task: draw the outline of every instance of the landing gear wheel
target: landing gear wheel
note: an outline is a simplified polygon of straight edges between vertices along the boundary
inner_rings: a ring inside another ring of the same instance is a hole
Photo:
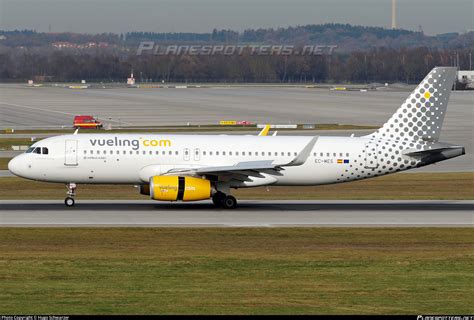
[[[212,196],[212,200],[213,204],[217,207],[221,207],[222,206],[222,202],[225,197],[225,194],[221,192],[217,192]]]
[[[67,192],[67,196],[64,201],[64,202],[67,207],[71,207],[74,206],[75,202],[74,198],[76,194],[77,185],[74,183],[68,183],[67,185],[66,183]]]
[[[75,201],[72,197],[68,197],[66,198],[65,198],[64,202],[67,207],[71,207],[74,206],[75,202]]]
[[[233,209],[237,207],[237,202],[236,198],[230,195],[227,195],[221,202],[222,207],[226,209]]]

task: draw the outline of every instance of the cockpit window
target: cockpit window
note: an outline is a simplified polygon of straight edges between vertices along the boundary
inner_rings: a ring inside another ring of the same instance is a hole
[[[40,147],[36,147],[33,152],[33,153],[40,154],[41,154],[41,148]]]
[[[33,147],[31,147],[27,149],[26,153],[30,153],[36,148]]]
[[[43,154],[47,155],[48,153],[49,152],[47,147],[42,147],[42,154]]]

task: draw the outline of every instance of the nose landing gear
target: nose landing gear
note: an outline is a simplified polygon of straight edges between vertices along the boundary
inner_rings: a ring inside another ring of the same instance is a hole
[[[64,201],[64,202],[67,207],[71,207],[75,205],[75,201],[74,198],[76,194],[76,189],[77,187],[75,183],[70,183],[65,185],[68,190],[67,192],[67,196]]]

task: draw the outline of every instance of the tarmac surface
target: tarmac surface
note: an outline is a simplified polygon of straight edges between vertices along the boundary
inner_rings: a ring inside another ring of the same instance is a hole
[[[13,175],[10,171],[6,170],[0,170],[0,177],[13,177],[16,175]]]
[[[168,88],[152,89],[113,88],[109,89],[85,89],[81,90],[56,87],[29,87],[17,84],[0,84],[0,128],[51,128],[70,127],[75,114],[88,114],[96,116],[115,127],[199,124],[216,124],[221,120],[245,120],[257,123],[290,124],[305,123],[331,123],[380,126],[392,115],[409,94],[409,91],[400,91],[380,90],[364,92],[356,91],[331,91],[327,89],[296,87],[259,86],[235,87],[221,87],[177,89]],[[452,92],[440,140],[465,146],[467,155],[437,165],[437,169],[420,169],[442,171],[474,171],[474,92],[457,92]],[[349,135],[353,132],[341,132],[337,135]],[[316,130],[301,134],[318,134]],[[293,134],[290,132],[280,132],[279,134]],[[364,133],[355,131],[356,136]]]
[[[331,201],[272,201],[240,200],[238,209],[232,210],[217,209],[209,202],[181,203],[162,203],[151,201],[78,200],[75,207],[66,208],[61,200],[0,200],[0,227],[15,226],[31,227],[36,226],[50,227],[61,226],[81,227],[88,226],[104,227],[109,226],[132,227],[288,227],[296,226],[311,227],[333,226],[338,227],[363,227],[374,226],[397,227],[474,227],[474,201],[365,201]]]

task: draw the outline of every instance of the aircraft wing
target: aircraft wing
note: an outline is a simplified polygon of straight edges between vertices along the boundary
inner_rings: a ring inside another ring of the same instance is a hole
[[[174,168],[165,173],[165,175],[174,175],[178,174],[187,175],[212,176],[220,176],[242,181],[251,181],[250,177],[264,178],[263,173],[275,175],[281,175],[279,172],[290,166],[299,166],[305,163],[311,152],[318,138],[317,136],[311,139],[310,141],[293,160],[287,163],[278,163],[273,160],[249,161],[239,162],[233,165],[217,166],[208,166],[188,168]]]

